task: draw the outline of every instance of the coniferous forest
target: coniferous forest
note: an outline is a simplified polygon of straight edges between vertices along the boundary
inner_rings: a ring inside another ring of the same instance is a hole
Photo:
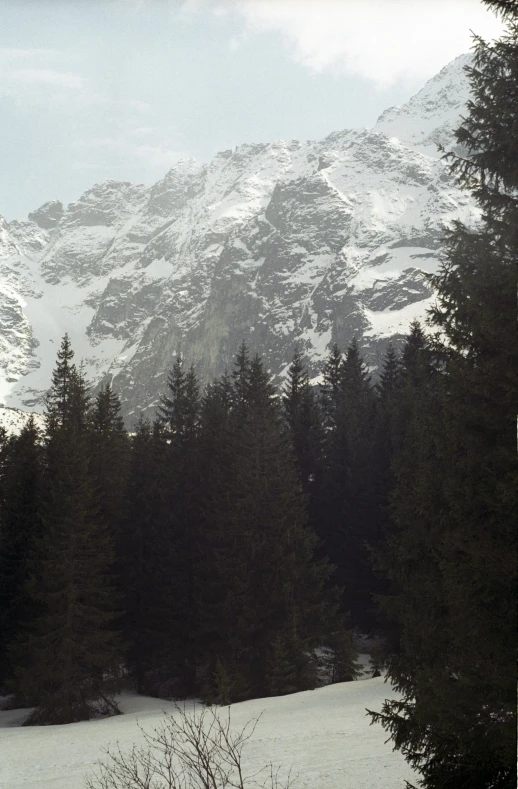
[[[327,647],[328,670],[334,681],[354,680],[357,670],[353,631],[376,635],[384,645],[379,660],[400,697],[370,713],[419,773],[426,789],[507,789],[514,785],[516,721],[515,717],[516,543],[518,468],[516,453],[517,356],[516,299],[518,248],[518,19],[514,3],[493,2],[507,20],[507,33],[491,45],[478,39],[470,75],[474,96],[457,137],[462,155],[449,154],[452,170],[477,200],[482,214],[476,230],[458,224],[445,231],[446,249],[440,271],[432,279],[438,297],[426,327],[414,322],[400,352],[390,345],[376,379],[371,376],[355,340],[348,348],[331,347],[318,386],[312,386],[301,349],[295,350],[283,388],[274,388],[267,363],[242,345],[229,372],[202,389],[193,366],[172,358],[167,388],[153,422],[142,416],[129,432],[122,421],[118,396],[108,384],[93,393],[64,336],[46,401],[44,432],[30,419],[19,436],[0,435],[0,684],[16,704],[33,708],[28,724],[65,723],[118,712],[114,695],[124,686],[152,696],[197,697],[215,705],[314,688],[319,681],[319,648]]]

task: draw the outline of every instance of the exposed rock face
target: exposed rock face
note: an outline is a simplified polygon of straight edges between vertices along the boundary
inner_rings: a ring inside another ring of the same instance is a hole
[[[56,226],[63,214],[63,207],[60,201],[55,200],[53,201],[49,201],[44,204],[38,209],[28,215],[29,220],[33,222],[41,228],[48,230]]]
[[[458,188],[430,141],[437,139],[452,146],[451,134],[468,96],[463,55],[447,67],[404,107],[386,111],[372,130],[345,130],[315,142],[282,141],[266,144],[246,144],[219,154],[205,167],[192,160],[180,161],[152,188],[111,180],[94,186],[61,214],[59,202],[46,203],[25,221],[0,224],[0,323],[0,395],[7,404],[38,409],[49,380],[61,336],[68,330],[78,359],[83,359],[87,373],[96,383],[109,378],[121,393],[126,416],[156,405],[177,352],[195,363],[204,382],[227,368],[242,338],[267,357],[273,373],[281,378],[297,344],[305,353],[313,375],[317,375],[330,344],[335,341],[344,348],[356,335],[370,365],[375,369],[390,338],[399,341],[414,317],[423,317],[432,295],[425,273],[437,269],[443,225],[458,217],[471,224],[478,214],[469,196]]]

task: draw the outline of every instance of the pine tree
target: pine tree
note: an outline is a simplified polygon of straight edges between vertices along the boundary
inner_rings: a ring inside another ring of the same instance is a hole
[[[177,661],[181,671],[183,691],[186,695],[195,692],[197,660],[199,621],[197,606],[197,582],[202,544],[199,528],[201,520],[200,503],[200,446],[199,442],[201,405],[198,381],[193,366],[185,374],[182,360],[178,357],[169,379],[168,395],[163,398],[161,412],[168,443],[167,450],[168,476],[170,508],[175,514],[170,535],[173,542],[173,560],[170,570],[176,583],[177,635],[178,654]]]
[[[121,530],[120,557],[120,571],[125,603],[124,636],[129,645],[128,666],[138,692],[159,696],[162,690],[167,693],[169,683],[174,679],[178,663],[177,601],[176,594],[177,582],[172,570],[175,558],[173,536],[176,530],[175,514],[171,507],[171,492],[169,486],[169,461],[167,439],[161,424],[157,421],[153,425],[140,417],[131,440],[131,453],[127,487],[125,516]],[[179,691],[178,682],[171,695]]]
[[[392,465],[395,454],[395,447],[401,445],[401,430],[405,426],[401,422],[399,410],[401,405],[400,394],[403,384],[403,368],[401,359],[391,344],[387,348],[378,382],[376,386],[377,404],[374,432],[373,465],[375,517],[375,527],[369,543],[369,558],[374,574],[374,599],[377,611],[377,624],[381,629],[385,639],[394,645],[398,637],[394,629],[394,624],[389,622],[379,605],[379,596],[387,597],[390,587],[386,576],[378,571],[377,558],[382,550],[391,528],[391,516],[390,503],[395,484],[395,477]]]
[[[378,544],[379,568],[391,587],[382,596],[381,616],[385,631],[392,648],[398,650],[402,635],[401,624],[404,620],[405,637],[414,653],[423,655],[427,648],[428,632],[441,632],[441,610],[437,559],[435,544],[438,538],[436,512],[442,500],[440,465],[437,453],[437,425],[441,418],[440,382],[429,340],[418,322],[413,322],[403,352],[398,384],[392,400],[390,413],[391,453],[387,516],[382,542]],[[436,633],[428,659],[432,662],[437,659],[444,645]]]
[[[324,450],[325,455],[323,481],[321,490],[319,535],[323,539],[329,559],[336,567],[335,582],[344,589],[343,601],[344,610],[351,612],[353,625],[368,629],[374,625],[373,605],[370,598],[374,587],[366,543],[372,540],[375,520],[372,462],[375,403],[374,392],[357,344],[354,340],[343,360],[336,346],[332,351],[326,367],[324,388],[322,394],[324,411],[328,413]]]
[[[358,679],[362,673],[360,664],[358,661],[358,652],[354,642],[354,632],[343,627],[332,634],[329,644],[332,650],[331,671],[331,683],[349,682]]]
[[[226,372],[220,379],[206,387],[201,404],[200,448],[200,487],[199,494],[200,516],[199,530],[202,537],[203,549],[200,554],[196,587],[198,615],[198,649],[201,662],[205,665],[209,676],[221,673],[222,663],[219,659],[220,669],[216,666],[218,656],[215,650],[219,639],[218,624],[213,615],[213,610],[222,604],[226,594],[227,580],[224,574],[217,571],[225,541],[226,518],[220,514],[225,511],[225,504],[228,500],[233,470],[233,431],[231,421],[233,398],[233,389],[230,377]],[[205,683],[204,698],[213,698],[206,693],[216,685],[210,681]]]
[[[90,468],[99,496],[99,515],[109,529],[116,546],[120,544],[120,528],[124,516],[126,483],[127,479],[130,447],[129,440],[120,411],[120,399],[108,383],[99,390],[90,413],[91,428],[89,433],[90,445]]]
[[[57,362],[52,374],[51,388],[47,395],[47,409],[46,413],[47,431],[56,430],[58,426],[66,423],[72,400],[71,386],[73,378],[77,371],[72,361],[74,355],[68,334],[65,334],[57,354]]]
[[[35,545],[41,534],[42,469],[42,456],[41,437],[32,415],[19,435],[5,441],[5,466],[2,476],[3,500],[1,510],[0,555],[0,683],[12,678],[12,667],[8,648],[22,629],[35,618],[37,610],[27,593],[27,584],[31,571],[31,562]]]
[[[277,696],[291,694],[301,689],[298,683],[297,671],[288,636],[277,634],[273,642],[272,649],[271,661],[268,672],[269,674],[269,691],[272,696]]]
[[[396,414],[399,392],[402,382],[402,369],[401,360],[390,343],[385,355],[382,368],[376,388],[377,400],[373,457],[375,465],[376,487],[376,495],[378,510],[378,529],[377,542],[385,531],[389,516],[389,495],[394,483],[391,468],[391,460],[394,453],[394,443],[396,439]]]
[[[38,552],[37,566],[29,584],[30,596],[41,612],[26,635],[19,640],[15,653],[18,659],[14,688],[19,700],[36,708],[29,718],[29,723],[64,723],[87,719],[102,709],[115,709],[111,694],[120,659],[117,635],[112,628],[117,601],[110,577],[112,546],[104,524],[98,519],[98,506],[89,467],[88,444],[88,415],[89,397],[84,379],[71,362],[72,352],[65,336],[58,357],[58,364],[53,376],[53,383],[47,402],[47,430],[45,454],[45,496],[41,511],[43,530]]]
[[[338,407],[340,400],[342,381],[343,361],[343,356],[341,351],[336,343],[334,343],[324,364],[322,372],[322,383],[320,387],[320,398],[324,420],[324,424],[327,429],[333,429],[336,425]]]
[[[515,787],[516,775],[515,749],[516,515],[518,509],[516,443],[517,360],[516,309],[518,188],[517,161],[518,10],[515,4],[489,3],[508,11],[508,31],[501,40],[489,45],[477,39],[474,66],[469,71],[474,96],[457,138],[470,156],[452,163],[463,184],[471,188],[483,211],[482,223],[474,231],[457,224],[447,235],[447,253],[441,270],[433,280],[439,298],[431,320],[448,340],[443,345],[437,337],[434,350],[439,362],[441,406],[426,427],[433,440],[433,457],[428,458],[426,478],[419,471],[424,459],[413,452],[415,480],[422,480],[404,509],[400,478],[396,491],[396,533],[385,560],[400,563],[392,614],[402,630],[399,652],[391,656],[387,673],[403,698],[386,702],[381,714],[374,715],[390,732],[395,745],[421,773],[421,785],[428,789],[468,786],[478,789]]]
[[[288,373],[287,380],[284,386],[282,399],[285,416],[291,436],[293,448],[304,492],[309,496],[310,512],[314,489],[319,486],[321,480],[323,444],[323,429],[320,411],[313,390],[310,385],[307,371],[303,363],[301,353],[296,349]]]
[[[220,661],[226,668],[239,664],[245,673],[250,695],[256,696],[270,692],[271,649],[276,635],[296,631],[300,639],[300,652],[307,638],[317,639],[324,626],[327,605],[322,592],[325,569],[312,561],[316,539],[306,525],[305,501],[296,474],[289,437],[284,426],[275,391],[259,358],[248,361],[246,348],[241,348],[236,367],[234,394],[231,415],[231,463],[227,486],[215,509],[213,522],[214,546],[214,568],[222,595],[209,610],[218,638],[214,646]]]

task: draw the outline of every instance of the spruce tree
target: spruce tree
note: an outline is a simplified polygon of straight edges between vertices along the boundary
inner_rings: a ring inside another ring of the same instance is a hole
[[[118,543],[120,526],[124,513],[125,492],[129,458],[129,440],[120,411],[120,400],[109,384],[105,384],[98,392],[90,414],[90,468],[99,496],[99,514],[110,530],[116,544]]]
[[[176,638],[178,650],[176,663],[181,671],[183,692],[188,695],[194,693],[196,684],[199,620],[197,601],[197,579],[202,549],[200,499],[201,492],[200,483],[200,391],[195,371],[192,366],[185,374],[182,359],[178,357],[169,378],[168,393],[162,400],[161,416],[167,440],[167,453],[169,496],[169,509],[174,512],[174,519],[170,520],[173,559],[170,569],[176,585]]]
[[[374,391],[356,342],[352,342],[344,360],[335,345],[324,368],[324,383],[321,396],[327,425],[324,447],[324,469],[318,509],[320,513],[319,534],[323,540],[329,559],[336,567],[334,579],[343,589],[343,606],[352,616],[352,624],[367,630],[374,625],[373,605],[370,598],[374,588],[366,544],[372,540],[375,517],[372,464],[375,405]]]
[[[343,355],[337,344],[334,343],[324,364],[322,372],[322,383],[320,387],[320,399],[324,420],[325,427],[329,430],[336,427],[337,413],[340,400],[342,381],[343,361]]]
[[[401,445],[401,435],[397,433],[404,427],[399,417],[400,401],[400,394],[403,384],[403,368],[401,359],[390,343],[386,352],[376,388],[377,403],[374,433],[372,460],[374,487],[373,491],[375,512],[374,529],[368,546],[369,558],[374,574],[374,599],[377,611],[377,625],[382,630],[384,638],[394,644],[397,638],[394,629],[394,624],[389,622],[379,605],[379,595],[387,596],[390,586],[385,574],[378,570],[377,559],[391,529],[391,498],[395,485],[395,478],[393,466],[396,445]]]
[[[29,718],[28,723],[65,723],[88,719],[99,712],[115,708],[112,695],[120,661],[118,638],[112,627],[118,602],[111,581],[112,545],[105,526],[99,519],[95,490],[89,467],[88,443],[88,391],[82,375],[71,362],[73,354],[66,336],[58,355],[58,361],[47,403],[47,430],[45,452],[45,496],[41,510],[42,534],[38,549],[37,565],[29,582],[29,596],[40,609],[39,615],[16,645],[17,662],[14,689],[19,701],[36,708]]]
[[[178,652],[176,579],[172,571],[174,560],[174,513],[171,509],[167,440],[161,424],[157,421],[152,425],[141,417],[137,423],[131,442],[131,453],[126,492],[125,517],[121,526],[120,557],[120,574],[124,597],[124,636],[128,646],[128,667],[135,682],[137,692],[155,696],[168,690],[179,691],[166,685],[174,679]]]
[[[246,348],[242,347],[236,365],[233,404],[231,415],[231,464],[227,487],[214,514],[214,568],[222,594],[210,611],[218,637],[214,647],[224,667],[239,665],[244,673],[249,696],[259,696],[271,692],[271,673],[274,669],[273,646],[276,636],[287,638],[290,633],[296,634],[298,659],[317,642],[329,611],[322,589],[327,570],[313,560],[315,537],[306,525],[305,500],[296,474],[290,441],[274,389],[260,359],[248,360]]]
[[[323,429],[321,415],[315,395],[310,385],[307,371],[303,363],[301,353],[296,349],[291,365],[288,370],[287,380],[283,388],[282,400],[285,416],[291,436],[294,453],[304,492],[309,496],[310,506],[312,502],[314,489],[319,486],[321,481],[323,442]]]
[[[518,57],[516,4],[487,3],[508,12],[508,30],[501,40],[489,45],[477,38],[474,66],[468,70],[473,90],[469,113],[456,137],[468,152],[466,159],[453,158],[453,168],[466,186],[472,190],[483,211],[482,223],[472,231],[458,223],[447,235],[447,252],[442,268],[433,281],[439,297],[431,320],[447,339],[443,345],[437,337],[434,350],[439,363],[441,405],[427,431],[434,443],[426,479],[418,472],[423,460],[414,461],[415,479],[423,478],[405,508],[400,479],[395,494],[397,530],[385,557],[387,564],[396,560],[401,564],[391,612],[401,629],[400,650],[389,658],[388,675],[403,698],[386,702],[381,714],[375,715],[390,732],[395,745],[421,773],[421,785],[430,789],[468,786],[479,789],[515,787],[516,776],[515,747],[516,518],[517,506],[516,414],[518,361],[516,325],[517,233],[517,113]]]
[[[360,664],[358,661],[358,652],[354,642],[354,632],[343,627],[334,632],[328,642],[332,650],[330,663],[331,673],[331,683],[349,682],[358,679],[362,673]]]
[[[200,520],[199,529],[202,536],[203,549],[200,553],[196,589],[199,616],[198,623],[198,644],[200,659],[207,668],[208,673],[224,677],[223,665],[219,659],[220,668],[217,670],[218,655],[216,651],[219,640],[218,626],[213,614],[214,607],[222,604],[225,597],[227,580],[223,573],[216,571],[221,557],[220,551],[225,544],[226,519],[222,515],[228,500],[234,463],[233,458],[233,430],[231,422],[232,415],[233,389],[230,377],[226,372],[221,378],[208,386],[204,392],[201,405],[200,448],[200,488],[199,492]]]
[[[12,665],[8,648],[19,634],[35,617],[37,610],[27,593],[27,586],[34,559],[33,553],[37,542],[41,535],[42,474],[43,470],[41,436],[32,415],[19,435],[5,442],[5,465],[2,476],[3,501],[1,508],[0,549],[0,684],[12,678]]]
[[[376,501],[378,509],[378,540],[384,531],[389,517],[389,495],[393,485],[393,478],[391,470],[391,461],[394,451],[394,444],[396,440],[396,414],[399,391],[402,381],[402,371],[401,360],[390,343],[383,360],[383,364],[376,387],[377,403],[374,436],[374,446],[373,459],[375,468],[376,488]]]

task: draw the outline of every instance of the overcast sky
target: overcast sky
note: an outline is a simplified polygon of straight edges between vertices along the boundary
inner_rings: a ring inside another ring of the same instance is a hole
[[[478,0],[186,0],[0,0],[0,213],[9,220],[23,217],[49,199],[74,200],[95,182],[110,178],[150,183],[161,177],[175,161],[188,155],[207,162],[216,152],[244,142],[280,139],[315,139],[338,129],[371,125],[386,107],[404,102],[447,63],[470,48],[470,28],[488,39],[498,34],[500,23]]]

